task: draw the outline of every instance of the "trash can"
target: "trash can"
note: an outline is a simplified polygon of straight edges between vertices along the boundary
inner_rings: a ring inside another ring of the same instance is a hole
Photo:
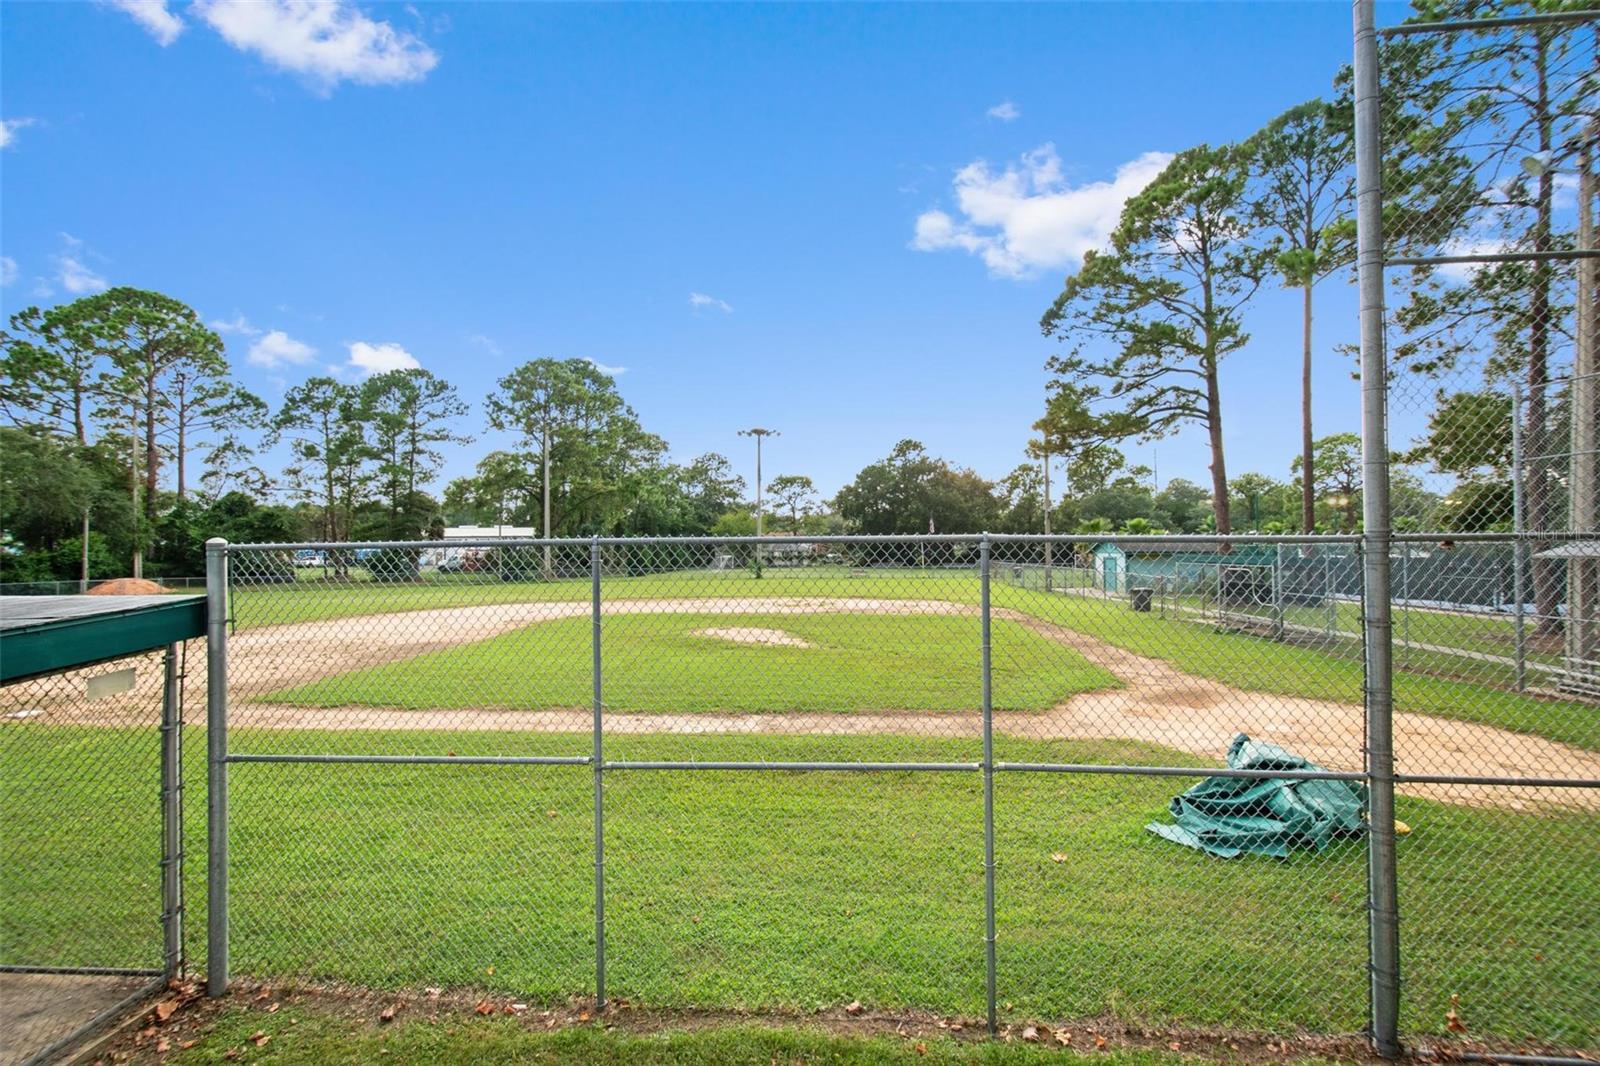
[[[1130,590],[1130,608],[1136,612],[1148,613],[1152,610],[1153,594],[1153,589],[1149,587],[1135,587]]]

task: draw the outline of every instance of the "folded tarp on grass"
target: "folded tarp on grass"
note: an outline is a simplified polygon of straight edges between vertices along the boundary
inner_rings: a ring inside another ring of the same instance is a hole
[[[1152,823],[1146,828],[1165,839],[1226,859],[1248,853],[1286,858],[1294,846],[1321,851],[1335,838],[1362,834],[1367,793],[1364,786],[1339,780],[1225,777],[1208,777],[1172,800],[1169,806],[1175,824]],[[1226,754],[1229,769],[1319,771],[1325,769],[1274,744],[1255,741],[1241,733],[1234,738]]]

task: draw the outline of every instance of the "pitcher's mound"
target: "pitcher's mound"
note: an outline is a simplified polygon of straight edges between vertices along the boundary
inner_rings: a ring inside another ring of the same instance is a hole
[[[755,627],[710,627],[693,631],[694,635],[719,639],[745,644],[799,647],[804,648],[813,647],[808,642],[794,635],[778,629]]]

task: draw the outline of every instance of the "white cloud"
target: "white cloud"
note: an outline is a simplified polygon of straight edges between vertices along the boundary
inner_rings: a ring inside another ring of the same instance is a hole
[[[20,270],[15,260],[8,256],[0,256],[0,287],[8,287],[16,281],[20,274]]]
[[[688,300],[689,305],[696,311],[711,309],[719,310],[724,313],[731,313],[734,309],[725,301],[710,295],[698,292],[690,292]]]
[[[109,5],[131,16],[163,47],[172,44],[185,29],[185,23],[168,9],[166,0],[103,0]]]
[[[397,343],[370,344],[366,342],[355,342],[348,345],[350,353],[350,365],[364,375],[369,375],[393,370],[418,369],[421,365],[410,353]]]
[[[269,64],[306,78],[316,89],[327,93],[343,80],[368,85],[394,84],[420,80],[437,65],[438,56],[427,44],[410,32],[395,29],[390,23],[372,19],[353,4],[340,0],[196,0],[191,10],[237,49],[258,55]]]
[[[232,320],[218,319],[210,322],[209,327],[217,332],[227,334],[236,334],[246,336],[260,336],[263,331],[259,328],[252,325],[242,313],[236,313]]]
[[[0,120],[0,148],[12,147],[16,140],[16,131],[36,124],[36,119],[29,117],[16,118]]]
[[[493,357],[498,358],[504,354],[501,348],[492,338],[482,334],[475,333],[467,336],[468,343],[478,348]]]
[[[986,116],[1007,123],[1017,120],[1021,115],[1020,109],[1009,99],[987,109]]]
[[[289,336],[283,330],[273,330],[262,335],[252,343],[247,353],[247,362],[268,369],[275,369],[288,365],[300,365],[309,361],[315,354],[314,348]]]
[[[592,358],[587,358],[584,360],[601,373],[611,377],[617,377],[627,372],[628,367],[618,366],[611,366],[603,364]]]
[[[57,279],[64,290],[73,295],[81,295],[102,291],[109,286],[105,278],[83,263],[81,259],[72,254],[63,254],[56,257]]]
[[[1060,268],[1080,261],[1086,251],[1102,247],[1116,225],[1123,203],[1155,179],[1173,157],[1167,152],[1150,151],[1118,167],[1112,180],[1070,185],[1063,175],[1061,161],[1053,145],[1047,143],[996,173],[981,159],[958,170],[953,183],[960,219],[940,210],[929,210],[918,217],[911,246],[918,251],[962,250],[982,258],[994,276],[1025,278],[1042,269]]]

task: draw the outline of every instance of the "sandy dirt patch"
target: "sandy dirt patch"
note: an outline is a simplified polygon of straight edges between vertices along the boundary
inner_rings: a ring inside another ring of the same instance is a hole
[[[588,732],[592,722],[589,708],[410,710],[379,707],[303,707],[257,702],[263,695],[299,684],[480,640],[547,621],[588,615],[584,601],[462,607],[354,617],[241,630],[230,638],[230,720],[238,750],[248,750],[251,729]],[[1359,704],[1276,695],[1235,688],[1020,612],[996,608],[992,616],[1017,622],[1114,674],[1123,687],[1080,694],[1044,712],[996,712],[996,732],[1025,739],[1131,740],[1156,744],[1217,761],[1238,731],[1282,745],[1330,768],[1358,772],[1364,767],[1364,714]],[[1399,770],[1412,775],[1503,776],[1600,780],[1600,754],[1530,734],[1426,715],[1397,713],[1393,721]],[[848,714],[637,714],[607,712],[605,731],[616,734],[779,734],[980,737],[981,715],[968,712],[922,712],[886,709]],[[638,614],[791,614],[976,615],[976,607],[935,600],[814,597],[770,599],[613,600],[603,605],[603,616]],[[91,703],[44,694],[7,700],[3,709],[43,708],[45,720],[127,725],[135,714],[154,722],[160,670],[147,667],[133,693]],[[1405,793],[1453,803],[1529,809],[1552,806],[1600,810],[1600,789],[1437,785],[1413,782],[1400,786]],[[204,720],[203,644],[192,648],[183,688],[191,722]],[[589,649],[587,631],[573,638]]]
[[[762,627],[709,627],[692,631],[693,635],[717,639],[742,644],[807,648],[814,647],[808,641],[782,630]]]

